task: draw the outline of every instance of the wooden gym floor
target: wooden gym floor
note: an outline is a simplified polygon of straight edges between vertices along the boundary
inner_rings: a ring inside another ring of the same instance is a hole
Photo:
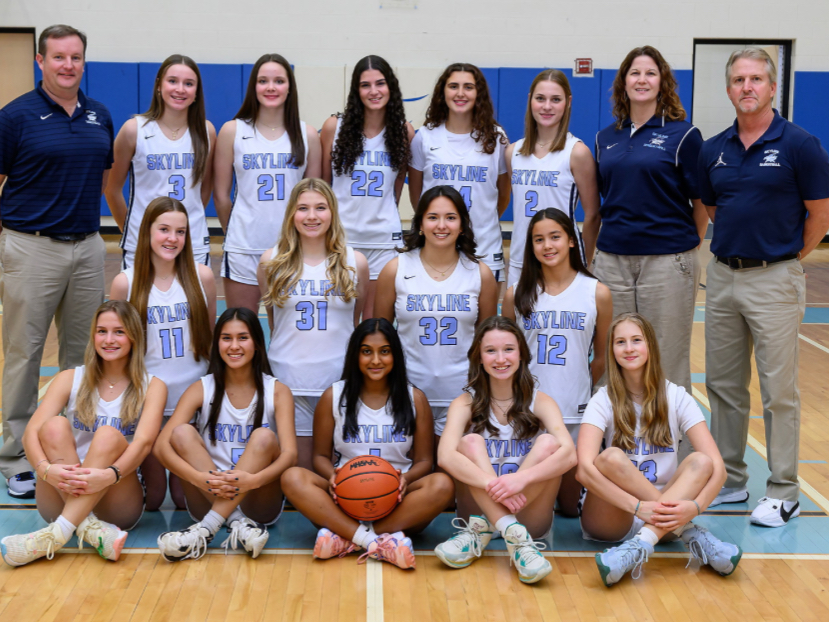
[[[224,555],[218,545],[224,537],[220,531],[205,559],[175,564],[165,562],[155,550],[155,537],[164,530],[182,528],[191,522],[186,513],[169,509],[147,514],[130,536],[122,559],[115,564],[102,560],[87,547],[80,555],[73,541],[49,562],[44,560],[16,570],[0,563],[0,614],[4,620],[101,620],[320,620],[324,621],[537,620],[621,621],[762,619],[778,622],[829,620],[829,416],[826,410],[829,358],[829,246],[823,246],[806,259],[808,309],[800,333],[800,383],[802,398],[801,468],[803,514],[784,528],[772,530],[748,525],[749,503],[708,511],[699,521],[721,538],[738,543],[746,552],[735,574],[723,579],[708,569],[684,568],[688,558],[681,545],[659,546],[638,580],[627,578],[611,589],[603,587],[592,556],[601,548],[581,539],[577,521],[557,517],[549,549],[554,572],[536,586],[522,585],[509,565],[501,539],[493,542],[484,558],[465,570],[449,570],[430,552],[436,543],[451,535],[450,514],[441,515],[416,541],[418,570],[406,571],[372,561],[358,566],[355,556],[322,562],[311,559],[314,530],[301,515],[288,511],[273,530],[267,550],[255,561],[243,554]],[[752,415],[747,459],[751,476],[749,487],[753,504],[762,494],[767,473],[759,391],[756,380],[752,384]],[[11,499],[0,485],[0,536],[31,531],[45,526],[31,503]],[[704,359],[704,320],[705,290],[700,289],[692,348],[694,395],[707,414]],[[55,331],[51,331],[41,367],[41,386],[45,387],[58,370]],[[119,269],[118,247],[109,239],[106,273],[108,285]],[[219,246],[214,244],[213,265],[218,275]],[[702,256],[710,259],[706,242]]]

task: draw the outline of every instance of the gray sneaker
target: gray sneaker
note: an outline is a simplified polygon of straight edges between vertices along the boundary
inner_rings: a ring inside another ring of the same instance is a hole
[[[629,572],[633,570],[632,576],[635,580],[641,576],[641,567],[648,559],[649,555],[653,554],[654,548],[648,543],[635,537],[620,545],[606,550],[602,553],[596,554],[596,562],[604,584],[609,587],[618,582]]]
[[[710,503],[708,507],[711,508],[722,504],[741,503],[748,501],[749,497],[749,493],[746,487],[733,488],[723,487],[715,499]]]
[[[34,498],[35,494],[36,477],[34,471],[25,471],[25,472],[17,474],[6,480],[9,496],[14,498],[25,499]]]
[[[722,576],[727,576],[734,572],[742,555],[742,550],[736,545],[719,540],[705,528],[698,525],[694,525],[683,532],[681,538],[688,547],[691,554],[689,565],[695,558],[702,564],[707,564]]]

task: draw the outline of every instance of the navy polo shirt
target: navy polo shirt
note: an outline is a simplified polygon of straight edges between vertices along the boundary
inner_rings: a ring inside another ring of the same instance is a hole
[[[36,89],[17,98],[0,110],[0,173],[8,177],[0,200],[0,212],[3,227],[27,233],[39,231],[52,235],[95,232],[100,229],[100,201],[104,170],[111,168],[113,160],[113,126],[110,114],[105,106],[79,92],[77,106],[72,117],[44,91],[41,82]]]
[[[764,134],[746,150],[739,138],[737,120],[730,128],[706,141],[700,153],[700,183],[701,199],[705,205],[716,206],[715,222],[711,250],[714,255],[768,260],[799,253],[803,246],[803,230],[807,212],[803,201],[829,198],[829,156],[816,137],[781,117],[775,109],[774,119]]]
[[[657,255],[684,252],[698,246],[700,242],[693,216],[693,207],[689,200],[698,198],[697,162],[702,140],[699,130],[686,121],[670,121],[661,116],[654,116],[631,135],[631,122],[628,118],[618,130],[614,124],[597,133],[595,155],[598,166],[599,187],[603,200],[600,210],[602,222],[596,246],[601,251],[623,255]]]

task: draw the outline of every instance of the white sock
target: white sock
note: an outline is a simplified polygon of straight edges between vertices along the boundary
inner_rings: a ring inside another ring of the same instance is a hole
[[[230,515],[226,521],[229,526],[233,524],[234,522],[245,519],[246,517],[239,507],[237,506]]]
[[[216,534],[225,522],[225,518],[213,510],[210,510],[199,523],[207,529],[212,535]]]
[[[637,533],[638,534],[634,537],[649,543],[654,548],[659,541],[659,538],[656,533],[646,527],[644,527]]]
[[[361,523],[354,534],[351,539],[352,542],[364,549],[368,549],[369,544],[377,539],[377,535],[371,525],[366,525]]]
[[[497,520],[495,524],[495,528],[501,533],[502,537],[504,536],[507,528],[512,524],[518,522],[516,515],[509,514]]]
[[[62,515],[60,515],[55,522],[59,525],[64,536],[67,541],[74,533],[77,527]]]
[[[681,537],[683,533],[695,527],[693,523],[689,521],[689,522],[682,526],[672,531],[676,536]]]

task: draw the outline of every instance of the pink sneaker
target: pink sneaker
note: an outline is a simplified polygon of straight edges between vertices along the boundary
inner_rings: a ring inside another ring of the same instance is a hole
[[[318,532],[313,552],[314,559],[329,559],[336,556],[342,557],[359,549],[359,547],[350,541],[346,540],[335,533],[325,528],[321,528]]]
[[[414,569],[416,566],[416,560],[412,551],[413,547],[411,539],[406,537],[399,540],[390,534],[383,534],[370,544],[366,552],[360,556],[359,563],[363,563],[368,556],[379,561],[386,561],[393,564],[402,569]]]

